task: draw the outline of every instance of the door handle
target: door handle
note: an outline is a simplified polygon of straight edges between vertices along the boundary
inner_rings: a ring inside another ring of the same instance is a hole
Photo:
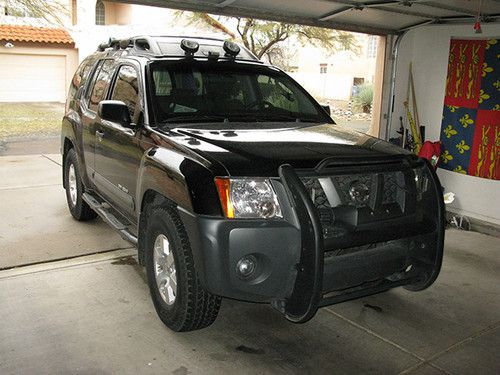
[[[104,136],[104,131],[97,130],[95,133],[96,137],[99,141],[103,141],[102,140]]]

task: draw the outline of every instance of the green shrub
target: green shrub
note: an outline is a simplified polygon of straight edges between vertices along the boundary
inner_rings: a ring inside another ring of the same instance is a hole
[[[360,86],[358,94],[354,97],[354,101],[355,105],[365,113],[369,113],[373,102],[373,85],[371,84],[364,84]]]

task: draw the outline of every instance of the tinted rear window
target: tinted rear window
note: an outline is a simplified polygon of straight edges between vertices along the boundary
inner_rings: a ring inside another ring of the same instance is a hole
[[[85,83],[89,77],[89,75],[95,62],[95,58],[89,57],[84,60],[80,65],[74,75],[70,85],[69,94],[69,98],[75,98],[78,91]]]

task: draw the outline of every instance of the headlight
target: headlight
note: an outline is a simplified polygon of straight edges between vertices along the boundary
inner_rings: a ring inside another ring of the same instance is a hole
[[[429,183],[429,179],[427,175],[427,170],[426,172],[425,167],[420,167],[422,168],[417,168],[413,169],[416,189],[417,195],[417,200],[421,200],[422,199],[422,195],[428,190]]]
[[[224,212],[227,218],[263,218],[267,219],[274,218],[282,218],[281,209],[276,195],[269,179],[261,178],[217,178],[215,180]]]

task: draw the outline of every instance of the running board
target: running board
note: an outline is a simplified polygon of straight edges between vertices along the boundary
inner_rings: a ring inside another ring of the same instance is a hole
[[[85,202],[107,223],[114,229],[118,232],[123,239],[131,243],[135,246],[137,246],[138,240],[136,236],[129,230],[128,226],[118,219],[116,215],[113,213],[113,209],[103,202],[101,202],[89,193],[84,193],[82,197]]]

